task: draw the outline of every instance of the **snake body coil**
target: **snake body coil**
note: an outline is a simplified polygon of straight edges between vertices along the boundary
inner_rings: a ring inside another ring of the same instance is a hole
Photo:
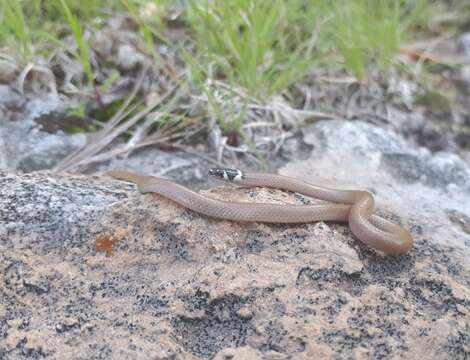
[[[371,193],[364,191],[334,189],[317,186],[292,178],[280,175],[259,173],[244,173],[237,169],[230,169],[214,168],[209,171],[210,175],[223,180],[251,187],[266,187],[280,189],[299,193],[307,196],[331,202],[330,204],[310,205],[287,205],[260,203],[227,202],[213,199],[195,192],[170,180],[151,176],[143,176],[125,171],[110,171],[105,174],[114,178],[135,183],[141,193],[153,192],[165,197],[187,208],[210,217],[235,221],[278,223],[301,223],[321,221],[346,221],[357,238],[367,245],[388,255],[399,255],[405,253],[411,248],[413,241],[410,233],[402,227],[374,214],[374,199]]]

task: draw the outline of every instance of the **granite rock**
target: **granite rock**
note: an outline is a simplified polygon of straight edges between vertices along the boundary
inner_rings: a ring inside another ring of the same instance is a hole
[[[90,168],[95,174],[103,171],[124,169],[141,174],[163,177],[168,177],[177,179],[179,183],[192,187],[194,189],[200,189],[208,184],[207,170],[214,165],[203,158],[191,153],[175,150],[170,152],[151,147],[147,147],[133,152],[129,156],[121,158],[116,158],[106,163],[100,163],[95,166]],[[195,148],[194,153],[198,152]]]
[[[0,164],[3,169],[7,168],[13,171],[26,172],[51,168],[70,152],[86,143],[86,134],[79,134],[69,135],[62,129],[64,114],[68,108],[72,106],[72,102],[63,96],[52,94],[40,96],[35,96],[31,98],[21,96],[9,86],[0,85]]]
[[[98,176],[61,175],[45,172],[16,175],[0,172],[0,358],[59,358],[66,354],[69,358],[244,359],[380,359],[399,358],[420,359],[466,359],[470,353],[470,253],[468,168],[451,154],[431,154],[423,150],[410,150],[399,137],[365,123],[331,121],[316,124],[304,130],[304,141],[313,148],[310,158],[291,163],[280,169],[280,173],[327,185],[368,188],[376,194],[379,213],[410,228],[415,238],[415,245],[407,255],[388,258],[371,250],[355,239],[346,224],[322,223],[295,225],[272,225],[215,220],[196,214],[156,195],[138,193],[133,185]],[[288,203],[301,205],[308,200],[299,195],[264,189],[218,187],[203,192],[211,197],[233,201]]]

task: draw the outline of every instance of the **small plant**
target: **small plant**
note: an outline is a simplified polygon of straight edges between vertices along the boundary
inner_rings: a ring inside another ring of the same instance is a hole
[[[403,38],[411,27],[422,21],[428,4],[427,0],[340,0],[336,1],[322,0],[261,1],[253,0],[214,1],[206,0],[189,0],[188,22],[194,32],[196,42],[199,52],[198,61],[206,67],[215,67],[216,73],[230,83],[245,87],[250,94],[256,97],[268,97],[285,89],[292,83],[305,74],[309,66],[324,58],[327,51],[338,49],[344,60],[344,66],[359,78],[363,78],[368,64],[372,62],[386,68],[391,64]]]
[[[141,33],[146,45],[148,53],[152,55],[156,58],[158,55],[155,51],[155,39],[166,42],[164,34],[165,25],[164,20],[171,2],[170,0],[121,0],[122,4],[139,26],[140,33]]]
[[[77,17],[73,15],[68,6],[65,0],[60,0],[63,12],[70,27],[73,33],[76,42],[78,46],[78,53],[73,54],[80,60],[84,70],[87,80],[90,85],[94,85],[94,78],[93,71],[91,63],[91,51],[90,46],[85,38],[83,33],[83,29]]]
[[[11,42],[11,47],[17,47],[19,52],[20,58],[22,62],[28,62],[32,55],[31,43],[32,45],[31,32],[26,22],[21,1],[0,0],[0,42]],[[12,45],[17,43],[20,47]]]
[[[332,18],[328,23],[328,30],[333,40],[333,45],[339,49],[343,57],[347,69],[351,71],[359,78],[363,78],[368,64],[372,62],[384,68],[388,67],[392,62],[407,31],[421,20],[427,5],[426,0],[399,0],[395,1],[383,0],[356,0],[352,1],[342,0],[327,3],[322,0],[330,13]]]
[[[195,38],[199,51],[199,61],[207,67],[214,67],[214,72],[232,84],[242,86],[254,97],[268,97],[284,89],[304,73],[313,60],[306,42],[293,43],[289,41],[293,39],[290,28],[283,19],[292,15],[290,9],[291,4],[281,0],[265,1],[246,0],[222,1],[211,1],[207,0],[199,1],[189,0],[188,21],[195,34]],[[300,1],[292,1],[296,4]]]

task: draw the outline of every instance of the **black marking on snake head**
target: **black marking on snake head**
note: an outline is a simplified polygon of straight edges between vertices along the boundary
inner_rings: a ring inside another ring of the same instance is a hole
[[[222,180],[231,181],[237,181],[243,179],[244,175],[242,171],[238,169],[226,168],[211,168],[209,171],[209,175],[212,176],[216,177]]]

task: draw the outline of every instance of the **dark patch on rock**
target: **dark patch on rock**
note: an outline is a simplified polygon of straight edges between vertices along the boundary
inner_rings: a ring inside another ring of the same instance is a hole
[[[449,161],[435,162],[425,162],[421,159],[413,155],[396,153],[397,154],[383,154],[382,159],[384,165],[391,174],[397,178],[411,183],[416,182],[421,182],[429,186],[439,188],[444,188],[449,184],[453,183],[459,186],[465,186],[469,180],[469,176],[462,163]]]
[[[330,302],[328,306],[322,308],[322,310],[326,315],[324,316],[328,318],[329,323],[333,324],[335,322],[338,315],[342,308],[348,303],[347,298],[342,295],[339,295],[335,297],[334,301]]]
[[[417,144],[425,147],[434,152],[439,151],[448,151],[452,149],[452,142],[451,129],[442,129],[442,122],[438,124],[428,118],[422,118],[421,117],[414,119],[411,123],[406,125],[408,132],[408,137],[411,133],[415,137]]]
[[[265,337],[267,338],[267,342],[263,344],[260,349],[264,351],[268,351],[273,350],[278,352],[282,352],[283,348],[282,343],[285,337],[288,336],[288,332],[287,332],[279,321],[269,321],[267,325],[264,327]]]
[[[387,317],[380,313],[380,306],[377,310],[367,305],[354,309],[347,321],[350,327],[348,332],[342,331],[324,332],[322,335],[322,340],[329,344],[333,344],[339,354],[347,354],[352,350],[361,347],[366,348],[371,358],[378,359],[384,359],[389,357],[392,353],[392,349],[391,342],[398,343],[397,347],[401,347],[405,351],[403,333],[400,329],[403,324],[397,324],[393,321],[387,319]],[[397,355],[403,352],[394,350],[393,354]],[[374,314],[378,309],[379,314]]]
[[[7,323],[6,319],[0,319],[0,339],[3,339],[7,337],[9,327]]]
[[[460,360],[465,360],[470,358],[470,327],[467,322],[467,327],[463,330],[457,330],[455,335],[447,338],[447,342],[444,348],[445,352],[448,354],[451,359]]]
[[[246,238],[245,237],[246,246],[248,253],[260,253],[263,249],[265,246],[265,242],[269,235],[266,233],[262,231],[258,230],[248,231]]]
[[[91,349],[94,354],[93,359],[100,360],[104,360],[109,359],[113,357],[113,351],[110,345],[108,344],[104,344],[101,343],[97,344],[92,344],[88,347]]]
[[[136,300],[135,304],[138,309],[144,311],[148,311],[155,316],[165,314],[168,310],[168,305],[169,301],[165,298],[164,294],[162,298],[158,297],[162,295],[158,294],[152,294],[154,293],[146,294],[148,293],[142,295],[140,294],[136,296]]]
[[[70,331],[74,329],[78,329],[80,328],[80,324],[79,322],[75,322],[70,324],[64,323],[58,323],[55,327],[56,332],[60,334],[66,332]]]
[[[57,112],[53,112],[46,114],[42,114],[37,117],[32,121],[39,125],[39,130],[46,132],[50,134],[54,134],[63,131],[68,132],[72,129],[79,129],[82,131],[88,130],[90,123],[87,119],[76,116],[68,116],[63,113]]]
[[[191,307],[195,305],[205,310],[206,316],[199,318],[187,318],[183,316],[176,317],[172,321],[173,331],[179,342],[186,349],[195,355],[205,358],[211,358],[219,351],[225,347],[236,347],[245,345],[247,337],[251,334],[253,330],[249,319],[240,316],[238,312],[245,304],[245,300],[236,296],[230,296],[217,299],[209,303],[204,304],[204,300],[195,304],[190,302]]]
[[[155,238],[156,244],[161,244],[167,253],[177,259],[186,259],[188,255],[187,245],[186,240],[181,234],[178,234],[178,224],[157,224],[155,227]]]
[[[421,160],[413,155],[397,153],[398,154],[383,154],[382,158],[384,166],[386,166],[392,175],[399,179],[402,179],[409,182],[416,182],[420,181],[425,174],[425,170]]]
[[[17,343],[15,348],[7,354],[16,359],[30,359],[37,360],[47,358],[48,354],[44,353],[40,347],[28,347],[28,340],[26,336]]]
[[[250,330],[249,323],[246,319],[234,318],[235,319],[222,321],[215,319],[179,319],[172,322],[175,329],[175,333],[183,347],[195,355],[205,358],[211,358],[219,351],[225,347],[237,347],[245,345]]]
[[[313,146],[307,143],[303,139],[303,135],[302,131],[297,131],[294,135],[287,139],[286,140],[280,150],[280,156],[285,160],[300,160],[308,158],[311,153]]]
[[[327,269],[314,270],[310,268],[304,268],[299,271],[296,282],[296,286],[300,288],[306,288],[306,287],[321,291],[331,288],[339,288],[346,292],[354,294],[360,294],[365,285],[360,273],[347,274],[341,268],[341,266],[334,266]]]
[[[29,280],[25,280],[24,279],[23,284],[27,291],[33,292],[37,295],[46,294],[50,291],[50,287],[49,282],[46,281],[48,280],[43,280],[39,282],[33,282]]]

